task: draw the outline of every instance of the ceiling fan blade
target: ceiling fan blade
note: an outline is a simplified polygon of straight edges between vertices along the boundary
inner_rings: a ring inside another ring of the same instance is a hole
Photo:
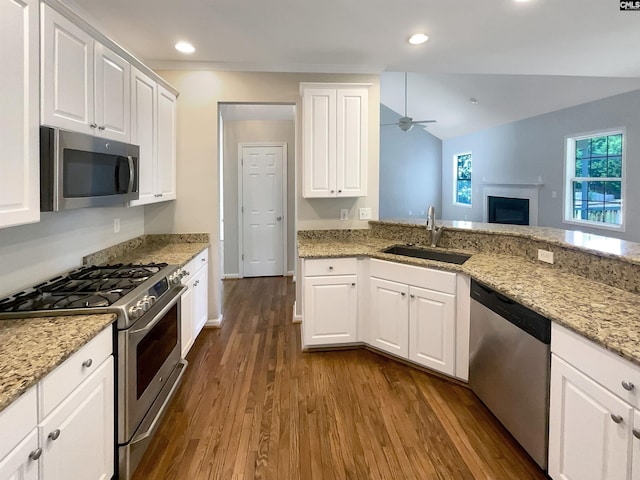
[[[379,126],[396,126],[400,124],[397,122],[393,123],[382,124]]]
[[[422,121],[412,121],[411,123],[415,124],[432,123],[437,123],[437,120],[424,120]]]

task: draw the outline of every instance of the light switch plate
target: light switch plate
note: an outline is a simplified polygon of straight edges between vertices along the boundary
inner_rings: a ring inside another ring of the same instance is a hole
[[[362,220],[370,220],[371,218],[371,208],[365,207],[367,208],[359,208],[359,219]]]
[[[115,218],[114,221],[114,233],[119,233],[120,231],[120,218]]]
[[[540,261],[552,264],[554,263],[554,256],[553,252],[541,249],[538,249],[538,258]]]
[[[348,220],[348,209],[340,209],[340,220]]]

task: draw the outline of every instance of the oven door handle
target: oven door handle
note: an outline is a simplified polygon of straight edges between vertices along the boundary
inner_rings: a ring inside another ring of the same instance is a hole
[[[182,368],[171,389],[151,424],[147,430],[136,435],[129,444],[131,446],[142,441],[152,435],[158,422],[162,417],[167,406],[172,399],[175,391],[178,387],[188,364],[187,360],[181,359],[178,363]]]
[[[135,330],[132,330],[128,333],[131,335],[147,332],[154,328],[156,324],[160,322],[164,316],[175,304],[180,298],[183,292],[187,290],[186,285],[182,285],[176,288],[176,293],[173,299],[163,307],[161,311],[157,314],[155,316],[153,320],[143,328]]]

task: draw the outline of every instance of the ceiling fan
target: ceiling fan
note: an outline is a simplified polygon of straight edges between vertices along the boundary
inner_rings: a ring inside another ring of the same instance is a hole
[[[399,126],[402,131],[407,132],[411,130],[415,124],[421,124],[436,123],[436,120],[429,120],[415,121],[410,117],[407,116],[407,72],[405,72],[405,79],[404,77],[405,85],[405,91],[404,116],[402,117],[395,123],[381,124],[381,126],[388,126],[392,125]]]

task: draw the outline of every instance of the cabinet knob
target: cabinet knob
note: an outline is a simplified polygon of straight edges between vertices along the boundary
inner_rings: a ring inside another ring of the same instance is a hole
[[[83,367],[88,368],[92,366],[92,359],[90,358],[86,360],[82,363],[82,365]]]
[[[335,193],[335,190],[331,190],[330,193],[333,193],[331,194]]]
[[[57,440],[59,437],[61,432],[60,429],[57,429],[48,434],[48,438],[52,440],[53,441]]]
[[[102,125],[104,126],[100,126],[99,125],[98,130],[103,131],[106,129],[106,126]]]
[[[351,286],[356,286],[356,284],[354,281],[352,284],[351,282]]]
[[[632,391],[635,387],[633,383],[628,381],[623,380],[621,383],[623,388],[628,391]]]
[[[411,299],[414,299],[415,297],[414,293],[413,295],[412,293],[410,296]]]
[[[333,270],[334,267],[332,266],[327,267],[330,269],[328,270]]]
[[[632,432],[635,438],[640,439],[640,430],[638,429],[633,429]]]
[[[406,296],[406,293],[405,292],[401,292],[401,296],[404,297]]]
[[[91,126],[89,127],[93,129],[97,128],[98,125],[96,123],[92,123],[88,126]]]
[[[202,262],[206,262],[206,259],[204,258],[201,259]]]
[[[342,190],[338,190],[338,193],[342,193]]]
[[[278,221],[281,221],[282,220],[282,216],[280,216],[276,217],[277,222]]]
[[[42,448],[37,448],[37,449],[31,452],[30,453],[28,458],[31,460],[38,460],[41,456],[43,452]]]
[[[619,424],[623,421],[623,417],[619,415],[612,413],[610,416],[613,422],[617,424]]]

